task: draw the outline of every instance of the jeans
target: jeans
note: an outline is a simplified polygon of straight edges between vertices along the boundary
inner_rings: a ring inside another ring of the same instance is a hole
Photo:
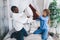
[[[48,30],[46,29],[38,29],[33,33],[36,34],[41,34],[41,36],[42,40],[47,40],[48,36]]]
[[[28,35],[25,29],[23,28],[22,30],[12,33],[11,38],[16,38],[18,40],[24,40],[24,36],[28,36]]]

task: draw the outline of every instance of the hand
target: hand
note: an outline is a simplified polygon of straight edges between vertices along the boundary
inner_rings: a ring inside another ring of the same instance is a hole
[[[36,13],[39,17],[40,15],[40,14],[37,10]]]

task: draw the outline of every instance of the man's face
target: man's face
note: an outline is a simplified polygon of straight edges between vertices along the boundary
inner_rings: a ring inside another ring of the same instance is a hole
[[[18,7],[17,9],[16,7],[14,13],[19,13]]]

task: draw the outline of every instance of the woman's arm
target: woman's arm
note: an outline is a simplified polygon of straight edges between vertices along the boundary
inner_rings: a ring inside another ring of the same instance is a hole
[[[36,13],[38,16],[39,18],[40,14],[37,10]]]
[[[48,25],[50,26],[50,18],[48,21]]]

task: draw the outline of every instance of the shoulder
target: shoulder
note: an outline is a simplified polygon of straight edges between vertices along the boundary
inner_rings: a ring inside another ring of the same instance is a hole
[[[50,19],[49,15],[48,17],[47,15],[47,19]]]
[[[50,17],[48,16],[47,15],[46,20],[50,20]]]

